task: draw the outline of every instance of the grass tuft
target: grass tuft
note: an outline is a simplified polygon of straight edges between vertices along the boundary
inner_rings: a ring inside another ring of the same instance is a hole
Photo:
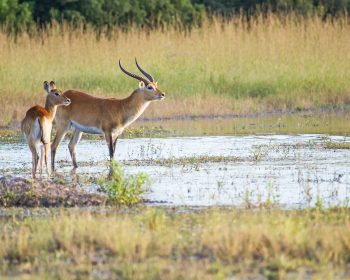
[[[125,173],[124,168],[121,164],[116,163],[115,161],[111,161],[109,179],[99,179],[98,184],[102,192],[106,193],[107,197],[107,203],[114,205],[123,206],[131,206],[138,203],[142,201],[142,196],[147,189],[146,187],[149,182],[148,175],[144,173],[138,173],[134,175],[129,175]]]

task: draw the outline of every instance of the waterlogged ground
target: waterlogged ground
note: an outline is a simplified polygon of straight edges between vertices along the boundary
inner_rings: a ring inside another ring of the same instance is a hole
[[[165,137],[149,138],[119,139],[117,146],[116,159],[124,163],[127,173],[145,172],[150,175],[151,183],[145,199],[156,205],[187,205],[194,206],[223,205],[246,206],[277,205],[286,208],[303,208],[322,203],[323,206],[338,205],[347,205],[350,198],[350,152],[349,148],[350,138],[342,135],[312,134],[235,135],[227,129],[224,134],[233,134],[228,136]],[[72,182],[89,191],[96,191],[96,182],[99,177],[108,175],[108,151],[104,141],[83,139],[77,147],[79,169],[73,173],[66,141],[62,143],[57,154],[58,168],[56,180]],[[31,154],[22,139],[18,141],[5,141],[0,146],[0,172],[30,178]],[[167,122],[164,121],[162,130],[167,131]],[[188,125],[195,125],[188,120]]]

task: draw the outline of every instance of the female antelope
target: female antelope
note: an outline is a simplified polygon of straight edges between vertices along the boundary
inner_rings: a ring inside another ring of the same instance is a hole
[[[110,160],[114,156],[117,138],[124,130],[128,126],[136,120],[144,111],[152,101],[161,100],[165,98],[165,93],[160,90],[154,81],[152,76],[146,72],[140,67],[135,58],[136,66],[146,78],[140,76],[129,72],[122,67],[119,59],[119,67],[125,74],[139,81],[139,87],[128,97],[124,99],[106,98],[98,98],[76,90],[69,90],[63,93],[66,96],[71,99],[73,105],[66,107],[59,107],[55,120],[57,127],[57,133],[52,145],[52,170],[54,170],[55,155],[57,147],[71,127],[74,128],[74,134],[68,146],[72,159],[74,168],[77,168],[75,147],[80,140],[83,133],[98,134],[104,135],[109,149]]]
[[[67,106],[71,103],[70,99],[61,94],[61,93],[56,87],[52,80],[49,84],[46,80],[44,83],[44,89],[47,94],[45,108],[41,106],[37,105],[29,109],[26,113],[26,115],[21,124],[21,129],[25,136],[30,149],[32,153],[32,174],[35,179],[39,157],[37,153],[37,148],[41,147],[40,170],[41,174],[43,170],[43,162],[45,159],[46,170],[49,177],[50,175],[50,168],[48,165],[48,159],[50,147],[50,141],[52,125],[56,112],[57,106],[63,105]]]

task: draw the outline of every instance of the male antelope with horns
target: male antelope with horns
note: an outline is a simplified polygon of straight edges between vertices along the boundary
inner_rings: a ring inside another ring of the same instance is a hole
[[[83,133],[98,134],[104,134],[108,146],[110,159],[112,160],[115,152],[117,139],[127,126],[134,122],[145,110],[152,101],[161,100],[165,98],[165,93],[160,90],[157,85],[152,76],[142,69],[135,58],[136,66],[146,78],[140,76],[132,73],[124,69],[119,59],[119,67],[125,74],[139,81],[139,87],[128,97],[124,99],[106,98],[98,98],[76,90],[66,90],[63,94],[71,100],[71,105],[67,107],[61,107],[57,112],[55,119],[57,130],[56,136],[51,146],[52,164],[52,171],[55,167],[55,155],[58,146],[70,128],[74,128],[74,134],[68,146],[71,155],[74,168],[78,168],[77,164],[75,148],[80,140]]]

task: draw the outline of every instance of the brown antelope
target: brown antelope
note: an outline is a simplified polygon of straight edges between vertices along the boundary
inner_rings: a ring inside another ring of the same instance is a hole
[[[119,59],[119,67],[125,74],[139,81],[139,87],[128,97],[124,99],[106,98],[98,98],[76,90],[66,90],[63,94],[72,101],[71,106],[59,108],[56,115],[55,120],[57,127],[57,133],[51,147],[52,170],[54,170],[55,158],[56,151],[58,146],[63,139],[70,128],[74,128],[74,133],[72,138],[68,145],[74,168],[77,168],[76,155],[75,148],[80,140],[83,133],[96,134],[103,134],[108,145],[110,160],[112,160],[115,152],[117,139],[127,126],[134,122],[145,110],[152,101],[161,100],[165,98],[165,93],[160,90],[157,85],[152,76],[146,72],[140,67],[135,58],[136,66],[146,78],[140,76],[129,72],[123,68]]]
[[[48,164],[48,159],[50,147],[50,141],[52,125],[56,112],[57,106],[63,105],[67,106],[71,103],[69,99],[62,94],[56,87],[52,80],[49,84],[46,80],[44,83],[44,89],[47,94],[45,108],[41,106],[37,105],[29,109],[21,123],[21,129],[25,136],[30,149],[32,153],[32,174],[35,179],[39,157],[37,153],[37,148],[41,147],[40,168],[40,174],[43,170],[43,162],[45,159],[46,170],[49,177],[50,175],[50,167]]]

